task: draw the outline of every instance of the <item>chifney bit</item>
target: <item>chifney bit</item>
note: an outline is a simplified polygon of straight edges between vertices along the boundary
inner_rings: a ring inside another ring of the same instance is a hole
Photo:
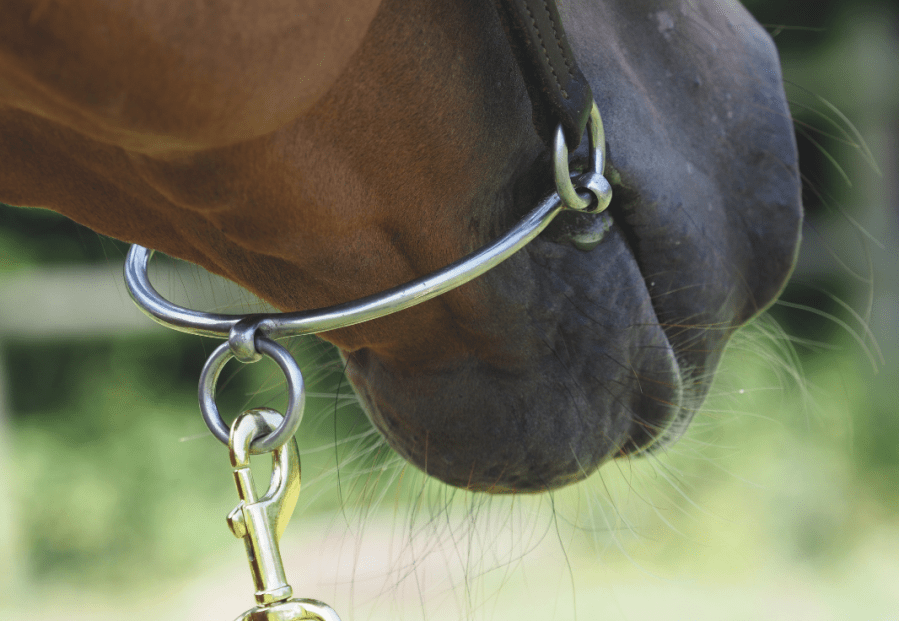
[[[257,606],[239,617],[237,621],[340,621],[335,611],[318,600],[292,598],[293,591],[286,579],[278,544],[297,501],[300,488],[300,459],[294,435],[301,421],[305,398],[304,378],[294,358],[274,339],[323,332],[364,322],[414,306],[464,284],[499,264],[531,241],[564,209],[588,213],[601,213],[611,202],[611,187],[604,177],[605,137],[601,117],[588,84],[572,56],[554,0],[494,0],[531,97],[535,129],[552,150],[556,189],[502,237],[464,258],[430,274],[391,289],[347,303],[317,310],[278,314],[226,315],[195,311],[168,302],[151,285],[146,271],[153,251],[134,244],[125,262],[126,287],[139,308],[154,320],[178,331],[228,339],[210,355],[200,376],[199,397],[202,415],[214,436],[228,446],[240,503],[227,517],[233,535],[244,540],[256,590]],[[284,416],[271,409],[259,408],[243,412],[228,429],[215,405],[215,386],[222,368],[232,356],[245,363],[258,361],[265,355],[275,360],[285,374],[289,401]],[[250,454],[273,453],[273,467],[270,487],[261,499],[256,496],[249,466]],[[590,171],[574,175],[569,172],[568,150],[576,148],[586,127],[590,144]]]

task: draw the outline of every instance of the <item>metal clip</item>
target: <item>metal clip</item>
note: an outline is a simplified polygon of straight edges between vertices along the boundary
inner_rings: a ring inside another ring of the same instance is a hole
[[[295,438],[291,438],[287,443],[272,452],[273,464],[270,486],[263,498],[257,499],[250,467],[250,446],[255,438],[270,433],[281,424],[283,417],[276,411],[265,408],[257,408],[241,414],[232,425],[229,437],[230,458],[241,503],[228,516],[228,525],[235,536],[244,540],[256,590],[255,598],[260,605],[238,617],[237,621],[341,621],[335,611],[320,601],[309,599],[291,599],[293,589],[287,582],[278,544],[297,502],[301,484],[300,458]]]
[[[286,580],[278,543],[291,516],[299,496],[301,481],[300,460],[296,441],[292,438],[280,448],[273,451],[273,467],[270,486],[263,499],[257,499],[250,467],[250,445],[256,437],[269,433],[280,424],[282,416],[273,410],[258,408],[244,413],[235,420],[231,428],[229,442],[230,458],[241,503],[228,515],[228,525],[235,536],[244,540],[256,590],[256,601],[262,605],[291,598],[292,590]]]

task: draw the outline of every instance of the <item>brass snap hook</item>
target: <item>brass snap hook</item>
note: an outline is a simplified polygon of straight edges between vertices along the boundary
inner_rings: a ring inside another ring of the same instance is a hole
[[[269,489],[261,499],[257,497],[250,468],[250,445],[255,438],[269,433],[280,425],[283,417],[277,412],[267,408],[257,408],[241,414],[232,424],[229,440],[230,458],[241,503],[228,516],[228,524],[235,536],[244,540],[256,590],[257,603],[266,604],[291,598],[292,590],[286,579],[278,544],[297,502],[301,484],[300,458],[295,438],[291,438],[284,445],[272,452],[273,466]]]
[[[292,436],[286,443],[272,451],[273,468],[269,488],[261,499],[256,495],[250,465],[251,445],[256,438],[270,433],[282,424],[283,417],[276,411],[266,408],[256,408],[243,413],[233,422],[229,436],[229,452],[235,480],[241,502],[228,516],[229,527],[236,537],[243,539],[256,590],[255,597],[258,605],[240,616],[236,621],[341,621],[336,612],[326,604],[318,600],[292,598],[292,587],[287,583],[279,546],[279,542],[298,500],[301,482],[300,459],[296,441]]]

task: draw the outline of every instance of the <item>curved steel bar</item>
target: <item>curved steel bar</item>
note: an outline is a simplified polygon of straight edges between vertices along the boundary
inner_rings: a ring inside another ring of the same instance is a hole
[[[291,313],[236,315],[199,312],[172,303],[162,297],[149,282],[147,267],[153,252],[139,245],[132,245],[125,262],[125,278],[129,294],[142,311],[160,324],[184,332],[205,336],[227,338],[233,327],[239,322],[250,319],[257,325],[260,333],[270,338],[277,338],[318,333],[357,324],[397,312],[431,299],[466,283],[496,266],[534,239],[565,206],[556,192],[544,199],[515,226],[503,236],[464,258],[423,277],[373,295],[330,307]]]
[[[148,275],[148,265],[154,251],[133,243],[126,256],[124,271],[126,286],[131,297],[140,310],[156,322],[164,326],[187,333],[212,337],[227,338],[232,327],[247,315],[235,315],[211,313],[189,309],[170,302],[161,296],[151,284]]]

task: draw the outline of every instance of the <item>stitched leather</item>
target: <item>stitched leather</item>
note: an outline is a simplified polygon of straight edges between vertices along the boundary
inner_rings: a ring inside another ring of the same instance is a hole
[[[499,13],[531,98],[535,128],[542,139],[551,147],[556,128],[561,122],[569,150],[576,149],[585,128],[593,100],[589,84],[578,67],[568,43],[556,5],[555,0],[495,0]]]

